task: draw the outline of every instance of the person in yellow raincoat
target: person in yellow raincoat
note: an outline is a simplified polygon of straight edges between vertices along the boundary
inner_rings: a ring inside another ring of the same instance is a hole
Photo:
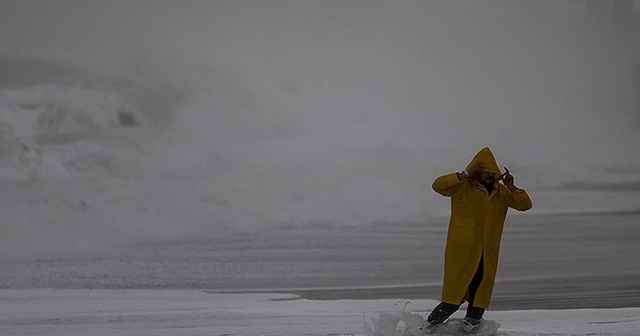
[[[476,154],[464,171],[441,176],[435,179],[432,186],[436,192],[451,199],[451,213],[445,251],[444,278],[441,303],[432,311],[427,320],[432,326],[444,322],[456,311],[465,300],[469,302],[463,326],[472,328],[480,323],[485,310],[490,304],[497,268],[501,238],[508,207],[524,212],[532,207],[532,202],[526,191],[515,186],[513,177],[505,167],[505,173],[501,173],[494,156],[489,148],[485,147]]]

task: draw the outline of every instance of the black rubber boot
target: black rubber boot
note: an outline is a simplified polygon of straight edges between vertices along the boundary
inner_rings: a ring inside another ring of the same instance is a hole
[[[436,325],[441,323],[445,321],[453,314],[459,309],[459,305],[457,305],[441,302],[443,303],[438,304],[431,313],[428,317],[427,322],[432,325]]]
[[[485,311],[485,309],[469,305],[466,312],[466,317],[469,318],[476,320],[481,320]]]

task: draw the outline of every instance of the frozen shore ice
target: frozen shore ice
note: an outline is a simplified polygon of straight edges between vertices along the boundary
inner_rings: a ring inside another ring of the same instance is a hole
[[[307,300],[291,294],[263,294],[259,293],[225,294],[193,290],[74,290],[33,289],[29,290],[0,290],[0,334],[7,336],[30,335],[67,336],[130,335],[143,336],[208,335],[364,335],[363,315],[402,310],[394,299],[376,300]],[[511,336],[550,335],[628,336],[636,335],[640,327],[640,308],[611,309],[544,310],[522,311],[488,311],[485,317],[501,324],[498,335]],[[406,308],[424,316],[436,302],[431,300],[414,300]]]

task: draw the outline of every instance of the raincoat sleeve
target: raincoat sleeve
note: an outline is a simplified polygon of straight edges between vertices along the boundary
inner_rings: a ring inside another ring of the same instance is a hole
[[[526,211],[532,208],[532,202],[529,196],[524,189],[518,189],[510,193],[511,194],[509,203],[509,207],[519,211]]]
[[[449,197],[457,190],[463,185],[463,181],[457,178],[457,173],[451,173],[439,177],[435,179],[432,185],[433,190],[438,193],[444,196]]]

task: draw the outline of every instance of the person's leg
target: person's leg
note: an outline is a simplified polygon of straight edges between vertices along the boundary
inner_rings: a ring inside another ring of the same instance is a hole
[[[482,317],[484,313],[485,309],[478,307],[473,306],[475,296],[483,278],[483,257],[481,257],[477,270],[469,286],[469,294],[468,301],[469,303],[466,314],[466,318],[470,318],[479,321]]]
[[[466,315],[465,319],[470,319],[478,321],[482,319],[485,309],[479,307],[469,306],[467,309]]]
[[[460,305],[456,305],[442,302],[436,306],[427,318],[427,322],[433,325],[439,324],[445,321],[453,314],[458,310]]]
[[[468,298],[469,305],[467,310],[467,314],[465,318],[469,317],[474,318],[479,321],[482,317],[484,310],[483,308],[475,307],[473,305],[473,301],[474,299],[483,277],[483,256],[481,256],[480,262],[472,280],[469,285]],[[445,321],[458,310],[460,306],[463,302],[457,305],[442,302],[437,305],[428,317],[427,321],[432,325],[436,325]]]

